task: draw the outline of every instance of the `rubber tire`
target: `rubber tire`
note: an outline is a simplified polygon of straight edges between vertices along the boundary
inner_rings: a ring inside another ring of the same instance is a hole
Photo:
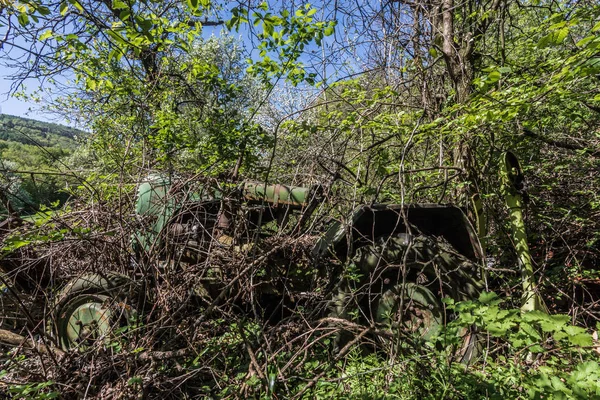
[[[120,318],[119,323],[122,326],[128,323],[130,318],[135,317],[138,312],[137,307],[139,304],[141,290],[131,279],[123,275],[115,273],[111,273],[101,274],[96,273],[92,274],[87,274],[72,280],[65,285],[57,295],[52,308],[51,318],[48,324],[51,328],[52,334],[62,349],[66,351],[75,346],[66,337],[66,326],[65,317],[68,321],[67,315],[61,315],[68,311],[69,306],[78,302],[84,299],[97,299],[99,303],[107,299],[111,299],[116,302],[124,303],[124,313],[126,318]]]
[[[368,287],[366,298],[357,301],[363,309],[361,314],[367,318],[366,324],[374,321],[379,328],[390,323],[379,315],[380,301],[392,292],[397,292],[402,289],[403,284],[405,288],[422,287],[435,297],[442,313],[435,317],[443,326],[453,317],[445,311],[440,298],[449,297],[456,301],[477,298],[483,287],[482,282],[476,278],[477,265],[460,254],[449,244],[432,237],[423,235],[415,236],[403,233],[393,237],[379,238],[376,243],[359,249],[352,261],[363,274],[369,277],[368,282],[363,282],[363,287]],[[467,364],[479,354],[479,346],[476,333],[470,333],[456,355],[457,359]],[[402,265],[406,261],[404,279],[402,282]],[[445,257],[439,257],[443,251]],[[423,286],[423,280],[428,284]]]
[[[439,326],[444,324],[443,308],[438,298],[427,288],[410,282],[404,284],[400,283],[392,286],[382,293],[379,301],[377,305],[376,318],[377,325],[390,329],[398,329],[394,325],[398,322],[393,317],[397,315],[400,305],[406,307],[414,305],[414,309],[428,313],[431,321],[431,325],[423,325],[428,329],[425,331],[418,330],[418,337],[426,340],[436,334],[439,329]],[[403,318],[400,322],[405,323],[410,322]]]

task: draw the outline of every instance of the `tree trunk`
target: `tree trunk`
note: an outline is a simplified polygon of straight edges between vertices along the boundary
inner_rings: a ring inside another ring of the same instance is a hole
[[[474,71],[473,60],[474,39],[470,31],[466,33],[461,41],[457,36],[454,25],[454,0],[442,0],[442,24],[441,29],[443,41],[442,50],[446,64],[448,73],[453,85],[455,92],[456,102],[461,104],[467,102],[472,93],[473,69]]]

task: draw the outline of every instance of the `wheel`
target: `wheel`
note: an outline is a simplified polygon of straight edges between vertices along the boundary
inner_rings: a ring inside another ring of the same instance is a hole
[[[426,287],[413,283],[395,284],[383,293],[377,305],[376,316],[377,325],[396,333],[403,333],[424,340],[428,340],[438,334],[445,321],[443,310],[438,298]]]
[[[108,344],[113,336],[121,328],[126,327],[137,318],[137,310],[133,305],[139,298],[139,290],[129,278],[114,273],[106,274],[88,274],[71,281],[57,294],[50,325],[60,347],[65,351],[75,347],[80,348],[89,348],[99,341]]]
[[[444,306],[442,299],[448,297],[458,301],[476,298],[482,289],[482,282],[477,278],[478,269],[477,265],[457,252],[450,244],[440,239],[424,235],[416,236],[405,234],[401,234],[391,237],[379,238],[375,244],[358,249],[351,263],[351,269],[358,271],[363,278],[349,291],[356,293],[353,304],[359,307],[361,320],[386,333],[377,339],[378,343],[388,350],[398,351],[411,349],[428,342],[439,334],[445,324],[454,317]],[[477,344],[476,336],[468,328],[458,333],[454,355],[463,362],[467,362],[477,354],[476,348]]]

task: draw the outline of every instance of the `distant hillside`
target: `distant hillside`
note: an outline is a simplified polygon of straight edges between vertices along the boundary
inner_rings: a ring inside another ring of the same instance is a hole
[[[45,147],[57,147],[66,150],[74,150],[77,146],[77,142],[76,138],[85,135],[85,132],[58,124],[50,123],[24,118],[4,114],[0,114],[0,141],[9,142],[15,142],[27,145],[31,145]]]
[[[65,189],[68,185],[68,178],[60,174],[66,167],[68,160],[78,146],[80,141],[87,133],[62,125],[2,114],[0,115],[0,221],[6,214],[7,207],[4,203],[8,201],[13,209],[24,214],[35,212],[40,205],[61,204],[69,197]]]

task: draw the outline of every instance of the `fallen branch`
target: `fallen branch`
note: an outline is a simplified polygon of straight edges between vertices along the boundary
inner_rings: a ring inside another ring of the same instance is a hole
[[[194,355],[197,354],[192,350],[194,349],[186,348],[176,350],[168,351],[149,351],[143,352],[137,355],[137,358],[142,361],[158,361]]]
[[[63,350],[53,346],[49,346],[41,343],[36,343],[32,340],[26,337],[4,329],[0,329],[0,343],[9,345],[17,347],[21,347],[27,349],[35,350],[43,354],[49,354],[51,353],[57,356],[62,356],[65,354]]]

